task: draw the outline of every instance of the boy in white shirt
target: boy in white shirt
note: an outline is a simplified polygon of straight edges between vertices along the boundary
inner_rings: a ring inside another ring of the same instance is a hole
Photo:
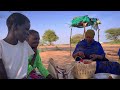
[[[28,57],[34,54],[34,52],[27,42],[25,41],[28,35],[28,31],[30,27],[30,21],[27,17],[22,14],[18,13],[14,13],[12,14],[8,17],[8,18],[6,22],[8,29],[8,33],[6,37],[2,40],[0,40],[0,78],[5,79],[21,79],[25,78],[27,74],[28,62]]]

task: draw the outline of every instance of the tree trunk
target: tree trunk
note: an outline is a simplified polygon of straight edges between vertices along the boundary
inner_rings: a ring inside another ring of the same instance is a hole
[[[50,45],[51,47],[51,43],[50,41]]]

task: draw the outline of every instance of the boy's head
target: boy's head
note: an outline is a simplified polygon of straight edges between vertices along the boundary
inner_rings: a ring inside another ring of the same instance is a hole
[[[35,30],[29,30],[29,35],[27,39],[27,40],[29,44],[32,48],[37,48],[37,47],[39,43],[40,38],[39,33]]]
[[[14,34],[14,38],[15,38],[21,42],[24,42],[28,34],[28,31],[30,27],[30,20],[24,15],[20,13],[12,13],[7,19],[6,23],[8,28],[8,33],[12,32]]]

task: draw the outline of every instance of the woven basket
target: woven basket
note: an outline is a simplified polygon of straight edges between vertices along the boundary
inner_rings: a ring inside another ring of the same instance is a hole
[[[73,67],[74,77],[77,79],[88,79],[92,78],[96,70],[96,63],[94,62],[88,63],[90,64],[84,64],[83,62],[77,63],[79,62],[76,62],[74,68]]]

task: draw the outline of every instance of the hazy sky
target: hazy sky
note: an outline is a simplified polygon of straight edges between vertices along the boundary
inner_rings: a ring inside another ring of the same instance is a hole
[[[30,19],[31,23],[31,29],[34,29],[38,31],[41,37],[43,36],[43,35],[46,30],[51,29],[55,31],[59,38],[59,40],[54,43],[61,44],[67,44],[69,43],[70,33],[70,29],[69,24],[71,24],[71,20],[75,17],[78,16],[82,16],[87,15],[92,18],[98,18],[101,22],[102,24],[99,25],[100,31],[100,42],[105,42],[107,41],[105,35],[105,30],[112,28],[119,28],[120,26],[120,11],[22,11],[22,13],[28,17]],[[7,30],[6,21],[7,17],[11,14],[11,12],[5,11],[0,11],[0,39],[1,39],[5,38],[7,34]],[[83,28],[73,28],[72,36],[76,34],[83,34],[84,30]],[[98,40],[97,35],[97,31],[95,31],[96,35],[95,36],[95,40]],[[90,26],[86,28],[86,30],[91,28],[91,26]]]

